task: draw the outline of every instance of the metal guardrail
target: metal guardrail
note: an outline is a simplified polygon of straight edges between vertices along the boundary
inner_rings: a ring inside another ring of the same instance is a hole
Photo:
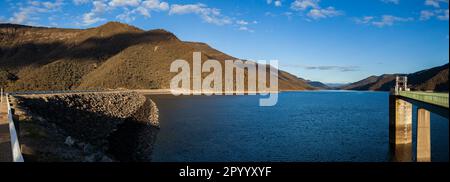
[[[11,108],[9,100],[9,96],[10,95],[6,94],[6,101],[8,113],[8,117],[9,127],[10,132],[11,146],[13,157],[13,162],[24,162],[24,160],[21,152],[20,145],[18,139],[16,130],[15,125],[13,120]]]
[[[427,103],[432,104],[443,107],[448,108],[449,108],[449,94],[447,93],[443,93],[423,92],[405,91],[401,91],[397,94],[400,96],[416,100]]]

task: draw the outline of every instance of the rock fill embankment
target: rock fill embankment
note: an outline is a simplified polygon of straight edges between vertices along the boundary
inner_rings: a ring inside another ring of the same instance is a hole
[[[21,142],[25,158],[34,161],[150,161],[152,148],[159,127],[158,116],[158,109],[153,101],[138,93],[131,92],[127,93],[99,93],[32,96],[16,96],[18,108],[23,111],[23,117],[19,117]]]

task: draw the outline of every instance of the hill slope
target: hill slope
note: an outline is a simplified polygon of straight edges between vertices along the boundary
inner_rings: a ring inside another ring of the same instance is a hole
[[[317,81],[308,81],[307,83],[312,86],[321,90],[329,90],[333,88],[321,82]]]
[[[164,30],[154,30],[146,31],[125,24],[114,22],[110,22],[104,25],[94,28],[82,30],[78,29],[66,29],[33,27],[9,24],[0,24],[0,86],[5,87],[9,90],[61,90],[99,88],[108,89],[126,88],[131,89],[146,89],[169,88],[170,80],[176,73],[169,73],[170,64],[177,59],[184,59],[192,64],[192,52],[197,51],[202,52],[202,61],[209,59],[220,60],[223,67],[223,61],[235,58],[210,47],[206,44],[180,41],[174,34]],[[283,71],[279,71],[279,86],[281,90],[304,90],[315,89],[302,79]]]
[[[372,76],[357,82],[342,87],[339,89],[350,90],[363,90],[384,91],[388,91],[395,86],[395,80],[396,76],[408,76],[408,83],[409,87],[413,90],[427,91],[448,92],[449,88],[448,75],[449,67],[448,62],[447,64],[429,69],[410,74],[387,74],[379,76]]]

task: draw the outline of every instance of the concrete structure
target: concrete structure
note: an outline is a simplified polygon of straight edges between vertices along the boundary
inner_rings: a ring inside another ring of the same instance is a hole
[[[412,104],[406,101],[391,95],[390,98],[389,109],[390,107],[390,120],[389,125],[391,129],[390,132],[390,143],[401,144],[408,144],[412,143]]]
[[[413,152],[412,143],[408,143],[410,144],[396,144],[398,145],[392,144],[390,146],[390,153],[391,151],[390,158],[391,156],[390,161],[393,162],[413,162]]]
[[[413,105],[417,107],[417,129],[416,162],[431,162],[431,148],[430,111],[446,118],[448,118],[449,112],[448,114],[449,103],[448,105],[449,93],[411,92],[407,87],[407,78],[401,78],[397,77],[395,89],[389,98],[389,139],[391,148],[391,152],[393,155],[393,161],[399,161],[403,162],[408,161],[412,161],[413,142],[412,133],[412,119],[413,113],[412,111]]]
[[[410,89],[409,89],[407,84],[408,78],[405,76],[396,76],[396,84],[394,89],[396,94],[398,94],[399,91],[410,91]]]
[[[418,116],[417,121],[418,119],[417,134],[417,158],[416,158],[418,162],[426,162],[431,161],[431,148],[430,127],[430,112],[425,109],[420,108],[419,110],[418,108]]]
[[[24,162],[24,160],[21,151],[15,124],[13,118],[13,112],[10,104],[8,95],[4,96],[0,95],[2,98],[0,104],[0,162]]]
[[[8,110],[6,101],[6,97],[2,96],[0,96],[0,97],[4,97],[1,99],[0,108],[0,162],[12,162],[13,160],[12,150],[11,145],[11,141],[9,127],[8,114]]]
[[[411,99],[422,102],[428,104],[430,104],[446,108],[449,108],[449,94],[447,93],[443,93],[425,92],[421,92],[403,91],[399,91],[399,92],[397,95],[402,97]]]

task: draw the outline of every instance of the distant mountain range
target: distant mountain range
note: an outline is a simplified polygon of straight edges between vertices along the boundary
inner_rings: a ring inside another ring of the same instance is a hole
[[[308,79],[307,83],[312,86],[321,90],[328,90],[333,88],[329,86],[328,85],[318,81],[309,81]]]
[[[348,83],[323,83],[329,87],[331,87],[333,89],[339,88],[343,86],[350,84]]]
[[[384,91],[388,91],[393,88],[395,84],[395,80],[396,76],[408,76],[408,86],[413,90],[426,91],[449,92],[448,72],[449,74],[449,64],[447,64],[429,69],[420,71],[410,74],[386,74],[379,76],[371,76],[367,78],[357,82],[347,85],[340,87],[340,89],[347,90],[361,90]]]
[[[204,43],[192,42],[186,42],[178,39],[174,34],[162,29],[146,31],[129,25],[116,22],[110,22],[98,27],[87,29],[68,29],[33,27],[13,24],[0,24],[0,86],[5,87],[9,90],[63,90],[86,89],[116,89],[120,88],[135,89],[162,89],[169,88],[170,80],[178,73],[171,73],[169,68],[172,62],[177,59],[184,59],[192,65],[192,53],[197,51],[202,53],[202,61],[213,59],[220,61],[223,67],[225,60],[237,59],[211,47]],[[280,70],[279,75],[279,90],[310,90],[317,89],[307,83],[302,79]]]
[[[308,80],[307,83],[312,86],[320,90],[337,90],[341,87],[346,86],[344,85],[348,85],[348,83],[324,83],[317,81],[312,81]]]

